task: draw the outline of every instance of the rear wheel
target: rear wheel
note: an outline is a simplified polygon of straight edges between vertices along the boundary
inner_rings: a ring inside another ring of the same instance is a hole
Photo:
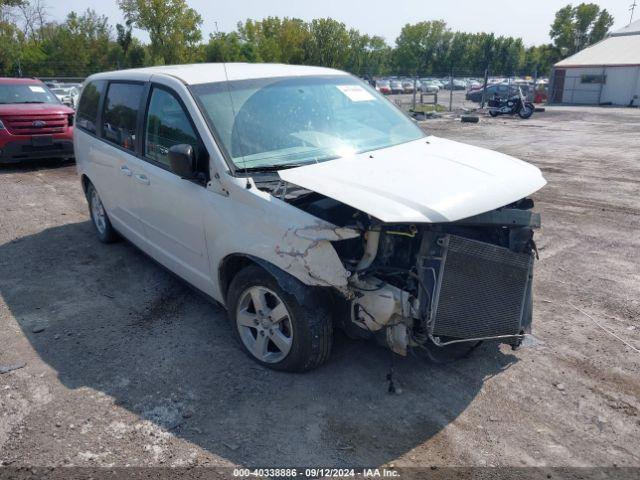
[[[490,116],[495,117],[497,117],[499,114],[500,113],[494,110],[489,110],[489,112]]]
[[[99,196],[93,184],[89,183],[87,187],[87,197],[89,205],[89,209],[91,218],[98,235],[99,240],[104,243],[111,243],[117,240],[118,236],[110,221]]]
[[[319,366],[328,358],[331,349],[333,329],[330,310],[324,301],[310,289],[303,306],[295,296],[281,288],[277,280],[268,272],[257,266],[250,266],[239,272],[231,282],[227,298],[227,306],[233,329],[245,352],[257,362],[270,368],[293,372],[300,372],[310,370]],[[300,284],[300,288],[311,288]]]

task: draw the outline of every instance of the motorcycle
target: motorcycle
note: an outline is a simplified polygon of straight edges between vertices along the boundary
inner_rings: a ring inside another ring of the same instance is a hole
[[[501,98],[496,94],[493,99],[490,99],[488,103],[488,109],[489,113],[492,117],[496,117],[500,115],[508,114],[512,115],[516,114],[523,119],[527,119],[531,117],[534,111],[534,107],[533,103],[526,101],[524,96],[520,87],[518,87],[519,94],[505,99]]]

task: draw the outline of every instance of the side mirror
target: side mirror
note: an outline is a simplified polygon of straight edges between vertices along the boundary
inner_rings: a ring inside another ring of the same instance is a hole
[[[168,157],[171,169],[174,173],[182,178],[193,179],[196,173],[195,157],[192,146],[187,144],[178,144],[169,148]]]

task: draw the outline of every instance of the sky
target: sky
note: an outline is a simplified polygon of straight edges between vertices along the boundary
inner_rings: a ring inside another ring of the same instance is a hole
[[[269,16],[294,17],[309,20],[314,18],[331,17],[370,35],[381,35],[392,46],[404,24],[428,20],[442,19],[454,30],[473,32],[493,32],[497,35],[522,37],[526,46],[550,42],[548,32],[556,11],[567,4],[571,0],[537,0],[533,1],[511,0],[367,0],[186,0],[189,5],[201,14],[203,21],[202,30],[204,39],[215,30],[216,21],[220,31],[235,30],[237,22],[248,18],[259,19]],[[90,8],[108,16],[112,24],[124,22],[115,0],[45,0],[52,20],[63,20],[70,10],[81,11]],[[590,0],[608,10],[615,18],[614,30],[629,24],[629,8],[633,0]],[[136,31],[136,36],[144,41],[149,40],[144,32]],[[633,18],[640,19],[640,1]],[[589,0],[576,0],[574,4]]]

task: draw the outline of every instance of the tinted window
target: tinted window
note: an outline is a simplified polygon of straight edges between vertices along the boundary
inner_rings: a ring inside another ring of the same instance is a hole
[[[105,102],[103,118],[103,129],[102,134],[105,139],[130,150],[135,150],[135,139],[137,115],[141,96],[144,88],[143,85],[138,84],[116,83],[111,83],[108,89]]]
[[[103,90],[105,82],[103,81],[94,81],[84,87],[77,111],[76,125],[81,128],[94,133],[96,132],[96,126],[100,94]]]
[[[144,153],[148,158],[165,165],[169,166],[168,151],[171,146],[182,144],[190,144],[193,148],[197,159],[198,157],[198,144],[197,137],[192,127],[187,114],[174,96],[165,90],[156,88],[152,93],[147,115]]]

